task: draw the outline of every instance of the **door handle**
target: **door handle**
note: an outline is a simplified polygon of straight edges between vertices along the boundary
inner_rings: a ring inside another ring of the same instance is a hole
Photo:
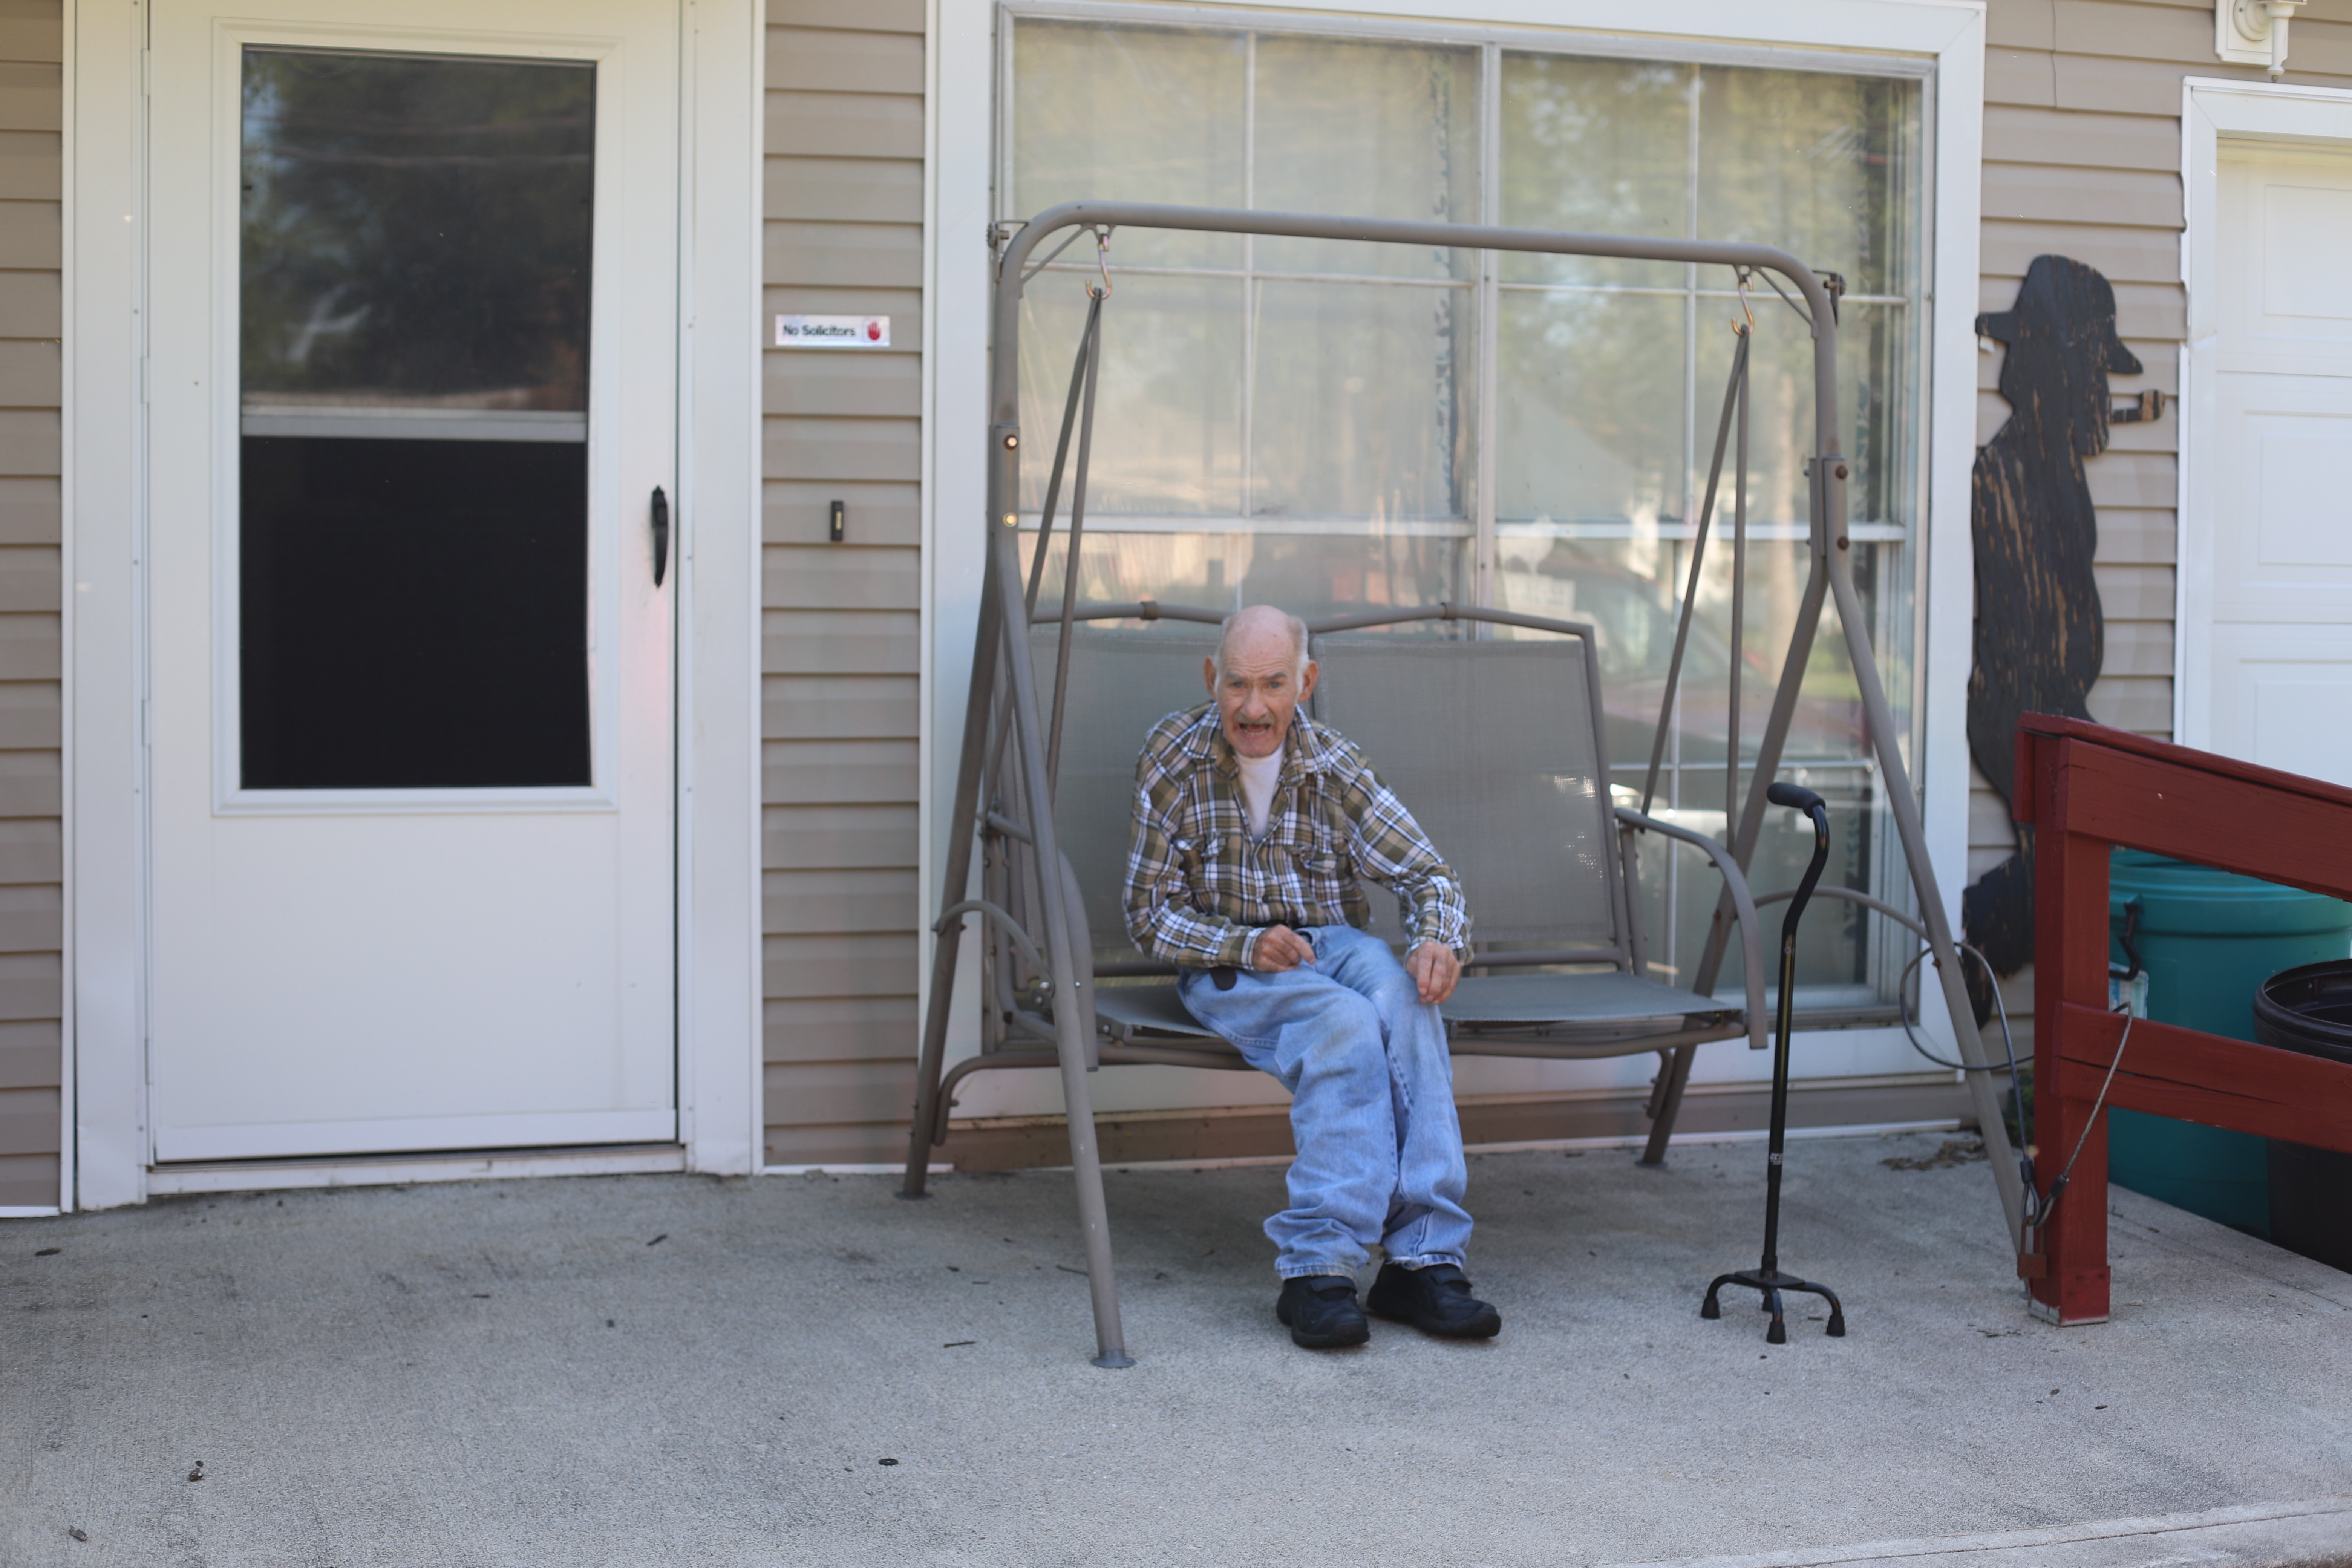
[[[659,588],[664,580],[668,552],[671,528],[669,502],[662,487],[656,486],[651,494],[651,523],[653,539],[654,564],[653,577],[655,585]]]

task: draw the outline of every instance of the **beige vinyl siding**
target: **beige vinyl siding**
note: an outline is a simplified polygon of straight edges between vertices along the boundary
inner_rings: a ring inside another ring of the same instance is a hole
[[[763,229],[763,313],[889,314],[892,351],[766,351],[764,366],[762,622],[764,1109],[768,1163],[877,1162],[903,1152],[916,1039],[921,295],[925,15],[922,0],[772,0],[769,9]],[[827,542],[830,501],[847,504],[845,542]]]
[[[62,935],[60,518],[61,132],[63,26],[60,0],[0,0],[0,1206],[52,1206],[60,1196]]]
[[[2215,55],[2212,0],[1989,0],[1979,309],[2008,310],[2034,256],[2062,253],[2099,268],[2115,287],[2118,331],[2146,368],[2144,375],[2113,380],[2118,395],[2160,388],[2168,403],[2161,421],[2114,426],[2110,448],[2086,466],[2100,531],[2095,564],[2105,618],[2105,667],[2087,705],[2097,721],[2140,733],[2170,739],[2177,511],[2179,351],[2186,330],[2179,246],[2183,222],[2180,110],[2185,76],[2264,79],[2261,68],[2224,65]],[[2352,89],[2352,0],[2315,0],[2293,22],[2289,83]],[[2012,851],[2012,831],[2004,802],[1979,777],[1969,806],[1969,876],[1978,877]],[[1989,438],[2010,412],[1996,390],[2001,350],[1979,355],[1979,440]],[[2030,1035],[2030,968],[2004,990],[2021,1041]]]

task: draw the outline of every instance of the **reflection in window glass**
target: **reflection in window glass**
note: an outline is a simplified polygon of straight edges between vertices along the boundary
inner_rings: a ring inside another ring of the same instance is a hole
[[[1402,220],[1477,222],[1479,207],[1476,52],[1468,49],[1258,35],[1254,54],[1255,137],[1251,163],[1254,207],[1274,211],[1349,214]],[[1255,241],[1255,265],[1264,270],[1360,273],[1450,279],[1471,277],[1472,253],[1264,237]]]
[[[588,64],[447,59],[248,48],[244,68],[241,331],[245,405],[322,405],[562,411],[586,409],[595,71]]]
[[[1243,509],[1242,410],[1244,397],[1244,287],[1237,278],[1147,272],[1121,276],[1104,312],[1095,434],[1087,504],[1088,514],[1238,518]],[[1087,304],[1076,277],[1053,272],[1033,283],[1022,304],[1021,397],[1024,427],[1048,439],[1058,434]],[[1041,508],[1050,475],[1050,447],[1040,459],[1022,466],[1022,506],[1032,513]]]
[[[1467,357],[1471,300],[1465,290],[1266,280],[1257,287],[1255,375],[1253,427],[1253,517],[1356,517],[1377,527],[1391,521],[1465,518],[1468,504],[1464,377],[1457,362]]]
[[[1596,626],[1616,784],[1638,792],[1651,748],[1740,303],[1730,274],[1676,264],[1504,253],[1483,279],[1474,252],[1124,232],[1111,239],[1114,279],[1080,597],[1213,605],[1275,602],[1306,614],[1486,595],[1493,605]],[[1014,18],[1003,219],[1080,195],[1773,244],[1842,277],[1839,445],[1851,464],[1855,573],[1897,715],[1907,706],[1918,474],[1922,93],[1916,80],[1499,49],[1491,121],[1475,47],[1150,26]],[[1754,758],[1805,582],[1812,411],[1811,341],[1804,323],[1759,282],[1751,370],[1744,635],[1730,647],[1730,482],[1719,494],[1658,802],[1702,831],[1723,832],[1731,678],[1738,673],[1740,756]],[[1838,813],[1838,880],[1896,902],[1906,897],[1898,857],[1884,855],[1874,772],[1833,609],[1822,617],[1786,756]],[[1024,428],[1051,439],[1084,307],[1075,251],[1029,288],[1021,366]],[[1891,995],[1892,970],[1847,904],[1808,921],[1800,974],[1818,1005]],[[1660,849],[1643,867],[1660,970],[1689,977],[1714,902],[1710,876]],[[1033,527],[1050,448],[1033,437],[1022,492]],[[1759,849],[1759,888],[1780,886],[1778,839]],[[1492,407],[1480,407],[1481,336],[1493,344]],[[1056,595],[1065,552],[1057,539],[1045,574]],[[1484,538],[1492,575],[1473,573]]]
[[[1112,531],[1097,537],[1090,522],[1082,556],[1079,599],[1117,605],[1151,599],[1169,604],[1225,606],[1243,597],[1234,585],[1247,584],[1246,603],[1276,603],[1308,619],[1371,605],[1417,605],[1445,600],[1460,577],[1463,542],[1448,535],[1395,530],[1375,535],[1362,532],[1297,533],[1261,530],[1231,533]],[[1049,550],[1042,604],[1049,609],[1060,604],[1067,539],[1058,529]],[[1411,635],[1432,635],[1433,627],[1421,627]]]
[[[1495,418],[1496,451],[1496,517],[1515,521],[1538,520],[1571,525],[1676,526],[1685,512],[1687,309],[1680,295],[1507,290],[1499,298],[1498,395]]]
[[[1244,34],[1024,20],[1018,26],[1017,89],[1010,110],[1012,212],[1034,213],[1062,203],[1088,198],[1228,207],[1244,205],[1248,43]],[[1138,265],[1238,268],[1244,243],[1238,237],[1139,230],[1119,237],[1120,260]]]
[[[1696,76],[1691,68],[1657,62],[1589,59],[1570,56],[1509,54],[1504,59],[1502,84],[1502,223],[1509,226],[1660,237],[1685,237],[1692,226],[1690,151]],[[1687,269],[1678,264],[1508,252],[1498,260],[1506,282],[1574,282],[1683,290]]]
[[[1376,538],[1408,524],[1413,576],[1443,597],[1464,597],[1457,572],[1472,531],[1475,458],[1467,405],[1475,388],[1475,262],[1472,252],[1130,231],[1111,240],[1118,292],[1108,307],[1087,511],[1105,556],[1136,552],[1122,575],[1164,555],[1118,530],[1166,528],[1176,518],[1221,519],[1226,531],[1311,528],[1325,542],[1287,554],[1292,581],[1325,552],[1334,563],[1323,579],[1300,584],[1321,603],[1338,599],[1341,583],[1385,574],[1335,533]],[[1016,26],[1007,178],[1013,213],[1084,196],[1475,221],[1479,211],[1478,57],[1475,49],[1021,18]],[[1029,288],[1019,370],[1024,429],[1057,431],[1085,303],[1081,247]],[[1023,505],[1042,506],[1048,462],[1024,464]],[[1360,287],[1305,279],[1299,273],[1364,275]],[[1238,571],[1245,558],[1217,548],[1212,556]],[[1228,576],[1223,595],[1260,591]]]
[[[1839,271],[1857,295],[1902,293],[1909,281],[1914,220],[1909,203],[1917,90],[1916,83],[1862,76],[1709,67],[1697,74],[1700,128],[1695,209],[1699,237],[1772,244],[1792,251],[1818,271]]]
[[[1917,86],[1908,81],[1826,74],[1505,53],[1503,58],[1502,221],[1514,226],[1754,242],[1786,247],[1816,269],[1842,274],[1850,290],[1839,314],[1844,452],[1857,468],[1851,491],[1856,521],[1898,525],[1910,522],[1910,451],[1899,445],[1916,405]],[[1732,346],[1728,325],[1740,312],[1729,274],[1663,264],[1507,255],[1502,258],[1502,367],[1507,407],[1534,376],[1570,377],[1593,385],[1585,404],[1605,409],[1618,388],[1633,388],[1646,432],[1669,437],[1701,479]],[[1803,467],[1812,423],[1811,338],[1802,322],[1759,282],[1751,390],[1750,521],[1802,523],[1810,507]],[[1635,473],[1612,496],[1571,441],[1501,443],[1497,518],[1636,519],[1661,498]],[[1680,309],[1689,321],[1689,343],[1666,363],[1661,309]],[[1680,504],[1667,500],[1653,515],[1679,524]]]

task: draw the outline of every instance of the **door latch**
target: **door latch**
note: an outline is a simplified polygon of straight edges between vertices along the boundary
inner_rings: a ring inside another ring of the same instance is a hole
[[[663,584],[668,553],[671,526],[669,503],[663,488],[656,486],[651,494],[651,522],[653,540],[654,563],[653,580],[657,588]]]

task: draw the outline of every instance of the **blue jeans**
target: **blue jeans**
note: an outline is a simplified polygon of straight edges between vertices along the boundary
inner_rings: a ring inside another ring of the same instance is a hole
[[[1286,1176],[1291,1206],[1265,1222],[1282,1277],[1354,1274],[1377,1241],[1391,1260],[1408,1268],[1461,1262],[1473,1222],[1463,1205],[1467,1178],[1444,1028],[1437,1006],[1422,1003],[1414,982],[1381,939],[1344,925],[1311,929],[1316,962],[1279,973],[1238,972],[1233,989],[1220,992],[1207,970],[1185,969],[1179,981],[1180,997],[1195,1018],[1235,1047],[1251,1065],[1277,1078],[1291,1091],[1296,1157]]]

